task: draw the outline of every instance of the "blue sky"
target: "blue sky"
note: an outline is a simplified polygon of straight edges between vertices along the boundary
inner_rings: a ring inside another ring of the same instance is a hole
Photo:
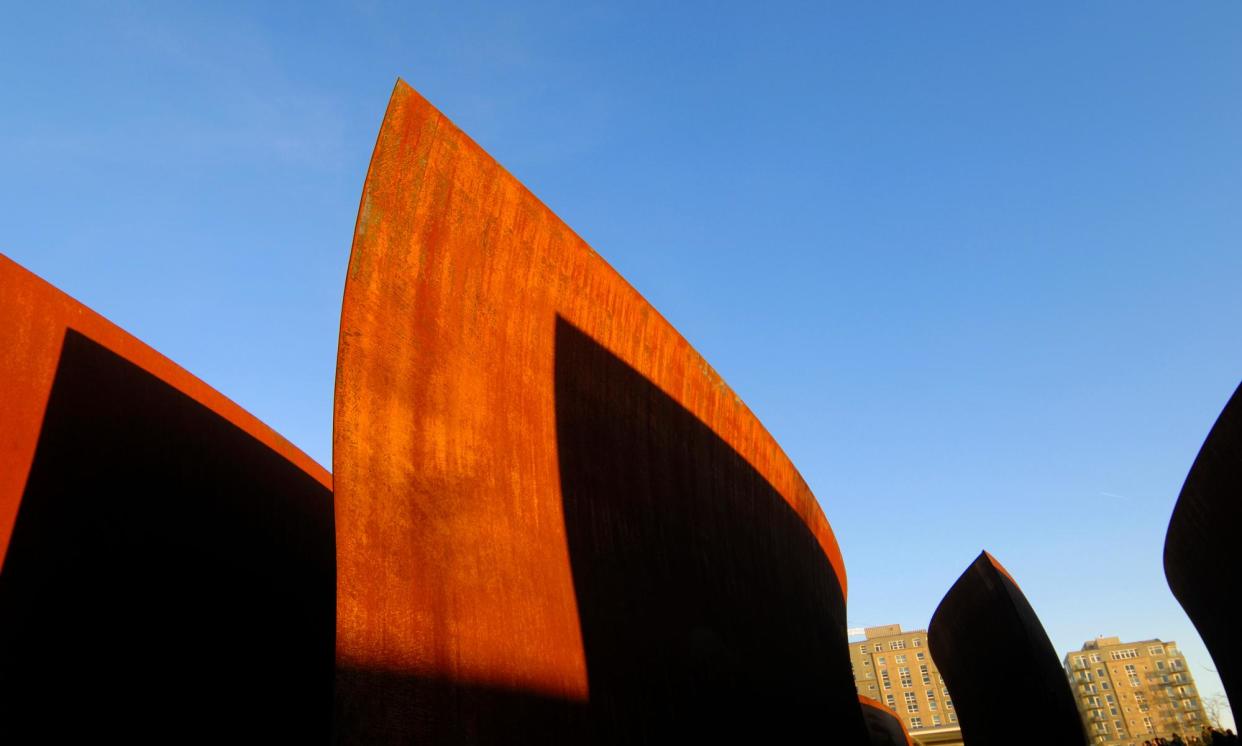
[[[629,279],[712,363],[766,424],[811,484],[837,532],[849,571],[851,623],[925,626],[941,595],[983,547],[998,555],[1022,585],[1062,654],[1099,634],[1179,640],[1205,693],[1220,689],[1205,651],[1164,582],[1160,556],[1169,512],[1201,441],[1242,375],[1242,3],[956,3],[572,3],[174,3],[8,4],[0,34],[0,249],[171,357],[275,427],[325,465],[330,464],[332,389],[341,293],[359,193],[387,97],[397,76],[404,77],[512,171]]]

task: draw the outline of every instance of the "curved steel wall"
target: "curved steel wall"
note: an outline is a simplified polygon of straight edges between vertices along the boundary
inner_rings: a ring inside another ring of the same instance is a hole
[[[860,695],[858,699],[869,733],[871,746],[915,746],[898,715],[882,703],[876,700]]]
[[[323,741],[329,733],[334,629],[334,568],[331,478],[326,471],[239,407],[145,345],[9,260],[0,256],[0,609],[0,726],[8,736],[41,742],[90,742],[109,732],[129,741]]]
[[[836,733],[845,743],[865,739],[849,670],[844,614],[845,574],[833,533],[803,479],[755,417],[668,322],[555,215],[424,99],[400,81],[390,101],[364,188],[345,291],[337,381],[334,448],[338,540],[337,737],[347,742],[392,742],[417,736],[446,742],[667,740],[764,731],[771,735]]]
[[[1164,551],[1164,567],[1170,588],[1193,622],[1212,656],[1231,703],[1236,707],[1242,706],[1242,640],[1239,635],[1242,622],[1242,565],[1239,561],[1237,545],[1242,526],[1242,385],[1235,391],[1208,435],[1185,481],[1169,524]]]
[[[1013,744],[1080,746],[1086,743],[1082,722],[1064,671],[1038,618],[1014,580],[991,555],[984,551],[952,586],[935,611],[928,630],[929,649],[951,693],[966,746]],[[1039,713],[1038,721],[1027,723],[1014,720],[1022,713]]]

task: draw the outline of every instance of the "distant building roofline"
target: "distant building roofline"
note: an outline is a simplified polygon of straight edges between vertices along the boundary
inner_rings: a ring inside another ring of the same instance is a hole
[[[881,625],[852,630],[850,634],[853,634],[861,632],[867,640],[883,637],[887,637],[916,634],[926,634],[926,629],[908,630],[903,630],[900,624],[891,624],[889,625]]]

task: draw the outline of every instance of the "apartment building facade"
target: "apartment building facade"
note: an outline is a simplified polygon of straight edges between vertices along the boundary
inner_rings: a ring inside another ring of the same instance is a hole
[[[960,742],[960,729],[952,700],[928,650],[926,630],[903,631],[899,624],[864,628],[864,638],[850,641],[850,655],[856,688],[859,694],[883,702],[900,717],[911,735],[922,744]]]
[[[1142,746],[1143,742],[1158,737],[1170,738],[1173,734],[1195,734],[1208,723],[1189,667],[1175,642],[1156,639],[1134,642],[1123,642],[1117,637],[1101,637],[1085,643],[1081,649],[1065,655],[1064,665],[1090,741],[1103,746]]]

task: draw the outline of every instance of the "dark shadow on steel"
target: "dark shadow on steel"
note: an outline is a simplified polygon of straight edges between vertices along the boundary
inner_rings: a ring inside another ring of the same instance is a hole
[[[991,555],[984,551],[953,585],[933,615],[928,634],[930,651],[952,695],[966,746],[987,746],[991,744],[1081,746],[1087,742],[1079,712],[1055,651],[1035,613],[1016,583]],[[1040,714],[1039,722],[1018,726],[1013,719],[1015,702]]]
[[[367,743],[381,745],[393,744],[502,744],[514,746],[553,746],[557,744],[592,744],[591,718],[586,704],[559,697],[467,682],[439,679],[400,672],[342,666],[337,669],[337,686],[348,692],[365,692],[372,696],[355,696],[337,700],[334,724],[334,743],[356,743],[358,732],[366,732]]]
[[[261,442],[179,390],[72,329],[66,335],[0,581],[0,728],[8,735],[26,734],[32,742],[96,742],[105,733],[127,742],[326,742],[330,731],[335,617],[335,569],[332,496],[328,488]]]
[[[859,704],[870,738],[868,743],[872,746],[914,746],[900,718],[890,709],[878,701],[862,696],[858,696]]]
[[[558,318],[555,337],[556,434],[565,527],[589,684],[589,698],[582,702],[520,689],[345,665],[339,667],[335,730],[337,742],[351,742],[364,731],[369,743],[504,744],[652,744],[801,742],[870,743],[849,671],[844,602],[836,574],[815,537],[779,493],[714,432],[641,375],[566,321]]]
[[[713,431],[656,386],[568,322],[557,319],[555,353],[557,436],[565,522],[589,681],[589,710],[595,743],[700,743],[721,739],[755,743],[834,738],[840,743],[864,743],[865,737],[849,666],[844,600],[834,570],[813,534],[777,491]]]
[[[1192,621],[1210,652],[1231,703],[1236,712],[1242,705],[1242,638],[1238,635],[1242,624],[1242,563],[1239,559],[1239,540],[1242,535],[1242,386],[1238,386],[1205,441],[1185,481],[1171,518],[1164,547],[1164,569],[1170,588]]]

